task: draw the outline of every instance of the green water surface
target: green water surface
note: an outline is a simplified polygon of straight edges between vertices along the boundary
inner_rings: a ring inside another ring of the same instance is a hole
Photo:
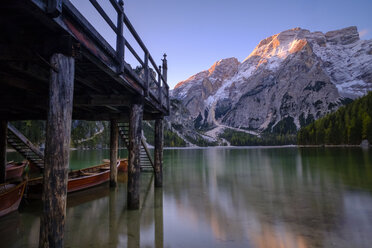
[[[288,248],[295,247],[303,248],[308,247],[372,247],[372,151],[358,148],[305,148],[288,147],[284,148],[219,148],[197,149],[173,149],[164,151],[164,184],[162,189],[154,189],[154,179],[151,173],[141,173],[141,209],[137,211],[126,210],[126,174],[119,174],[119,187],[110,190],[107,184],[93,189],[70,194],[68,198],[65,237],[65,247],[257,247],[261,248],[282,247]],[[0,247],[38,247],[41,201],[25,202],[20,210],[0,219]],[[101,163],[102,159],[109,157],[109,150],[71,151],[71,169],[82,168]],[[120,157],[126,157],[126,151],[121,150]],[[9,158],[18,158],[13,154],[9,154]]]

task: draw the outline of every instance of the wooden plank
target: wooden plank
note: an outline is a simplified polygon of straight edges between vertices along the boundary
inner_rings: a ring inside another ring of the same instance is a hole
[[[129,209],[139,209],[140,204],[139,193],[139,187],[140,165],[140,153],[141,149],[142,127],[143,111],[144,107],[142,98],[139,97],[133,101],[130,107],[129,124],[129,147],[128,174],[128,178],[127,201]]]
[[[5,183],[6,175],[6,170],[7,158],[6,154],[7,142],[7,121],[0,121],[0,184]]]
[[[112,119],[110,122],[110,186],[112,187],[116,187],[117,183],[117,168],[116,163],[117,165],[118,149],[118,123],[116,119]]]
[[[155,171],[155,187],[162,187],[163,177],[163,173],[162,175],[163,169],[163,120],[164,119],[160,118],[155,120],[155,145],[154,149]]]
[[[45,162],[43,184],[43,192],[42,196],[43,202],[43,212],[40,223],[40,232],[39,247],[51,247],[62,248],[64,245],[64,231],[66,216],[66,209],[67,187],[70,140],[71,134],[71,127],[74,79],[74,59],[71,57],[67,57],[61,54],[54,54],[51,58],[50,62],[58,67],[58,73],[50,69],[49,102],[46,133]]]

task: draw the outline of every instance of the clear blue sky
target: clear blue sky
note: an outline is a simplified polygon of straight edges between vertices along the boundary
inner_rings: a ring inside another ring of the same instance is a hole
[[[126,13],[155,60],[159,63],[163,53],[166,52],[168,56],[168,82],[171,88],[181,81],[196,73],[209,68],[214,62],[223,58],[234,57],[241,61],[248,56],[260,40],[282,31],[296,27],[325,32],[350,26],[357,26],[359,31],[363,33],[362,39],[372,39],[372,0],[230,0],[190,0],[186,1],[176,0],[124,0]],[[91,7],[88,0],[71,0],[84,13],[92,18],[89,19],[103,36],[108,38],[111,44],[115,46],[114,34],[105,26]],[[108,13],[114,13],[107,4],[106,9]],[[109,0],[98,0],[105,6]]]

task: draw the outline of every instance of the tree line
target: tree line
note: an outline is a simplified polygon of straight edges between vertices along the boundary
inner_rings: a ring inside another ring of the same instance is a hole
[[[364,140],[372,141],[372,92],[370,92],[365,96],[358,99],[347,105],[340,108],[335,112],[317,120],[311,124],[301,129],[298,133],[297,137],[299,145],[338,145],[342,144],[349,145],[359,145]]]

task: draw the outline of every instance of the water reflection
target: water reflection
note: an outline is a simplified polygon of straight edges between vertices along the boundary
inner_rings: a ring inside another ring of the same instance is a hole
[[[108,185],[73,194],[68,197],[65,243],[66,247],[254,247],[262,248],[283,247],[370,247],[372,240],[370,233],[372,229],[372,167],[371,150],[334,148],[334,149],[315,148],[229,149],[215,148],[211,149],[181,150],[166,150],[164,155],[164,189],[154,188],[154,179],[151,173],[141,173],[141,210],[129,212],[126,208],[126,186],[127,178],[125,174],[118,174],[119,186],[115,189],[109,189]],[[20,212],[0,219],[0,239],[4,240],[5,247],[38,247],[40,202],[32,202]],[[91,151],[85,151],[72,157],[77,167],[79,159],[95,164],[106,156],[105,152],[98,154]]]
[[[299,149],[295,148],[275,149],[216,149],[192,151],[169,151],[167,164],[173,165],[166,170],[165,180],[169,186],[164,188],[165,195],[164,208],[171,216],[165,216],[165,232],[167,236],[165,240],[172,244],[182,244],[186,247],[198,247],[202,241],[208,247],[327,247],[368,247],[372,240],[369,234],[372,226],[372,200],[371,196],[372,166],[370,159],[371,153],[356,149]],[[178,233],[192,233],[194,239],[184,238]],[[182,223],[176,232],[172,226],[177,223]],[[357,231],[354,225],[360,222]],[[351,202],[350,195],[354,198]]]

